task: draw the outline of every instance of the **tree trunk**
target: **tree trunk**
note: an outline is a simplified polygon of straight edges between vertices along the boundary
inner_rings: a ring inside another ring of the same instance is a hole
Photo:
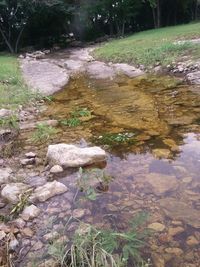
[[[22,34],[25,28],[25,26],[24,26],[19,33],[16,41],[15,48],[15,53],[19,52],[18,51],[19,42],[20,42]]]
[[[197,20],[198,18],[198,0],[195,0],[195,6],[194,19]]]
[[[153,20],[154,24],[154,28],[157,28],[156,16],[155,9],[153,6],[152,8]]]
[[[11,53],[14,53],[14,48],[12,46],[12,44],[11,44],[3,31],[3,30],[0,26],[0,32],[3,38],[3,39],[5,42]]]
[[[157,0],[157,27],[160,28],[161,26],[161,4],[160,0]]]

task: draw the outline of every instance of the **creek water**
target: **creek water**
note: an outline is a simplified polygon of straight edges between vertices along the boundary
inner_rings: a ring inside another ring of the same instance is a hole
[[[44,233],[56,230],[64,226],[71,213],[75,212],[82,221],[93,224],[99,227],[107,227],[122,231],[127,228],[130,220],[137,213],[145,210],[149,215],[147,225],[155,230],[143,252],[145,258],[151,257],[152,266],[158,267],[196,267],[200,266],[200,154],[200,88],[196,86],[189,86],[174,78],[166,76],[145,76],[133,79],[127,79],[127,77],[119,77],[114,80],[93,80],[81,75],[71,80],[70,84],[54,95],[52,101],[47,103],[46,110],[40,115],[42,119],[55,119],[63,122],[58,128],[59,132],[53,139],[53,143],[73,143],[81,145],[99,145],[107,151],[107,164],[99,167],[104,169],[105,174],[112,177],[106,192],[97,193],[96,200],[90,200],[83,197],[84,193],[78,193],[75,203],[72,199],[77,189],[76,180],[78,176],[78,170],[67,170],[63,176],[53,177],[68,185],[69,191],[44,203],[39,205],[43,212],[39,219],[35,220],[36,228],[35,241],[45,243],[49,243],[43,240]],[[85,109],[91,112],[88,116],[80,118],[81,123],[75,127],[63,126],[67,120],[73,116],[73,111]],[[46,152],[46,147],[42,146],[38,148]],[[70,227],[71,231],[75,228],[74,223]]]

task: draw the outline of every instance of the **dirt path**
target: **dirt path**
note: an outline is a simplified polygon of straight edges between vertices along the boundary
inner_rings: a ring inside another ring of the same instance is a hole
[[[21,64],[24,77],[27,84],[32,88],[36,90],[45,95],[50,95],[61,89],[64,85],[68,83],[69,79],[73,76],[82,73],[84,73],[95,79],[114,79],[118,74],[122,74],[132,78],[145,74],[141,70],[127,64],[115,64],[109,63],[107,64],[103,62],[97,61],[91,56],[91,52],[95,49],[92,47],[87,48],[75,49],[70,49],[57,52],[50,54],[43,59],[37,60],[30,58],[26,58],[22,60]]]

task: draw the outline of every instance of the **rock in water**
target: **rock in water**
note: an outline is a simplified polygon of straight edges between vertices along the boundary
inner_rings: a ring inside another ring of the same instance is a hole
[[[35,189],[34,193],[31,195],[30,199],[31,201],[35,201],[37,200],[41,202],[43,202],[52,197],[63,193],[67,191],[68,189],[65,185],[59,182],[55,181],[51,182],[49,182],[44,185],[39,187]]]
[[[50,166],[59,165],[65,168],[70,167],[79,167],[88,165],[93,164],[98,162],[102,162],[106,160],[106,152],[99,147],[80,148],[74,145],[62,144],[58,144],[54,145],[50,145],[48,148],[47,157],[48,162]]]
[[[9,202],[13,204],[17,203],[19,199],[18,198],[19,195],[26,192],[26,191],[31,187],[27,185],[22,183],[9,183],[11,184],[7,184],[3,189],[1,193],[2,198],[6,199]]]
[[[178,186],[178,183],[175,176],[171,176],[158,173],[151,173],[146,176],[147,182],[150,186],[151,187],[154,194],[159,196],[168,192],[170,192],[176,190]]]
[[[180,220],[189,225],[195,228],[200,228],[200,210],[195,209],[189,204],[185,202],[178,200],[177,199],[168,197],[168,198],[161,199],[159,202],[160,206],[162,207],[164,211],[167,216],[174,220]]]
[[[12,172],[13,171],[9,168],[1,168],[0,171],[0,185],[8,182],[10,176]]]
[[[40,213],[40,209],[38,208],[34,205],[31,205],[27,207],[26,206],[22,213],[22,215],[21,215],[24,220],[27,221],[33,219],[39,215]]]

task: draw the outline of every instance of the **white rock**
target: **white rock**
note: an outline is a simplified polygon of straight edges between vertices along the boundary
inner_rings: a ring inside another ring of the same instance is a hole
[[[55,145],[51,145],[48,147],[47,158],[48,161],[50,166],[56,165],[60,165],[63,167],[79,167],[89,165],[94,163],[101,162],[106,160],[106,155],[105,151],[98,147],[82,148],[78,147],[74,145],[61,144],[57,144]]]
[[[36,156],[36,154],[32,152],[29,152],[25,154],[26,158],[35,158]]]
[[[54,174],[61,173],[63,172],[63,168],[59,165],[55,165],[50,169],[50,173]]]
[[[1,168],[0,171],[0,185],[8,182],[10,176],[12,172],[13,171],[9,168]]]
[[[2,190],[1,194],[2,198],[3,198],[12,203],[17,203],[19,199],[18,200],[18,196],[26,191],[31,187],[27,185],[22,183],[9,183],[11,184],[7,184]]]
[[[11,110],[5,109],[0,109],[0,118],[2,119],[10,117],[13,113]]]
[[[10,242],[9,243],[9,250],[14,251],[15,251],[18,246],[19,246],[19,242],[18,241],[14,236],[15,235],[13,235]]]
[[[59,182],[55,181],[51,182],[49,182],[44,185],[39,187],[35,189],[34,193],[31,195],[30,199],[31,201],[35,201],[37,200],[41,202],[43,202],[52,197],[63,193],[67,191],[68,189],[65,185]]]
[[[0,241],[1,241],[6,237],[6,233],[4,231],[0,231]]]
[[[36,218],[40,213],[40,209],[38,208],[34,205],[31,205],[27,207],[26,206],[22,213],[21,217],[26,221]]]

